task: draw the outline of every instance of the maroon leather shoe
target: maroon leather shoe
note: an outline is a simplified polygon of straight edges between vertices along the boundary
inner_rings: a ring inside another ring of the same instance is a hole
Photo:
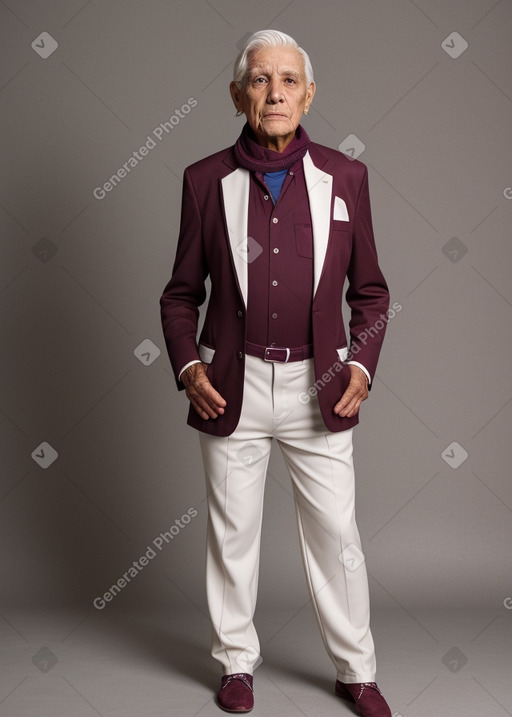
[[[383,696],[380,690],[375,682],[357,683],[346,683],[336,680],[335,687],[335,693],[340,697],[355,703],[357,713],[363,717],[392,717],[390,709]]]
[[[221,687],[217,695],[217,703],[219,707],[225,711],[233,713],[243,713],[251,711],[254,707],[253,684],[253,676],[247,673],[236,673],[222,676],[221,683]]]

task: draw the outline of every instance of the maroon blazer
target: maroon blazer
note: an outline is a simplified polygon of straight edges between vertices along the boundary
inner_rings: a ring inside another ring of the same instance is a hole
[[[184,172],[181,225],[173,272],[160,300],[163,332],[178,388],[185,389],[177,377],[183,366],[196,358],[208,362],[207,376],[227,402],[224,414],[204,421],[190,405],[188,424],[199,430],[224,437],[234,432],[240,417],[244,385],[247,289],[248,285],[246,251],[250,172],[236,163],[231,147],[190,165]],[[311,215],[314,252],[314,280],[312,314],[314,349],[315,385],[310,392],[298,399],[306,402],[316,394],[327,430],[337,432],[358,424],[358,416],[341,418],[332,411],[350,380],[350,367],[344,362],[350,347],[349,358],[362,363],[373,378],[385,331],[389,296],[386,283],[379,267],[372,226],[367,170],[364,164],[328,147],[311,143],[303,161]],[[348,348],[341,307],[345,277],[349,281],[346,297],[351,313],[349,326],[350,344]],[[205,279],[210,275],[211,291],[203,327],[197,341],[199,307],[206,299]]]

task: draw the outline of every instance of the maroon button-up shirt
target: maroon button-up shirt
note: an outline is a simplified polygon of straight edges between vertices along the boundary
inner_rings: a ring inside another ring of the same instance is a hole
[[[248,265],[247,339],[251,342],[266,346],[295,347],[313,343],[311,312],[313,293],[313,243],[310,211],[302,161],[300,160],[288,171],[275,206],[270,192],[264,181],[263,174],[251,172],[248,218],[248,236],[254,239],[262,250]]]

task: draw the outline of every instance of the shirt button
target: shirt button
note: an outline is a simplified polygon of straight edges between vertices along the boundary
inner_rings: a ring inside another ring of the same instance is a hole
[[[268,200],[269,199],[269,195],[264,195],[264,200]]]
[[[272,318],[275,319],[278,317],[278,314],[274,312],[272,315]]]
[[[243,312],[240,310],[237,311],[237,315],[240,319],[243,315]]]
[[[275,280],[272,281],[272,286],[277,286],[278,284],[279,283]]]
[[[278,248],[274,248],[273,251],[275,254],[279,253],[279,249]]]
[[[293,176],[294,174],[293,170],[292,172],[291,170],[289,173],[290,176]]]
[[[274,224],[278,223],[278,218],[276,217],[275,216],[272,220],[272,221]]]
[[[237,357],[238,359],[242,359],[244,355],[242,351],[238,351],[237,353]]]

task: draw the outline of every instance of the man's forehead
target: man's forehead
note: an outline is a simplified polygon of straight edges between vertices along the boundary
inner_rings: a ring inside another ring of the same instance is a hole
[[[248,60],[248,70],[251,74],[255,71],[265,71],[274,70],[281,74],[291,73],[300,74],[304,74],[304,61],[302,55],[298,52],[296,48],[290,47],[283,48],[266,47],[256,49],[249,53]]]
[[[270,63],[259,63],[249,67],[249,73],[253,74],[261,72],[270,72],[276,70],[280,74],[289,74],[302,75],[303,73],[300,67],[296,66],[285,65]]]

